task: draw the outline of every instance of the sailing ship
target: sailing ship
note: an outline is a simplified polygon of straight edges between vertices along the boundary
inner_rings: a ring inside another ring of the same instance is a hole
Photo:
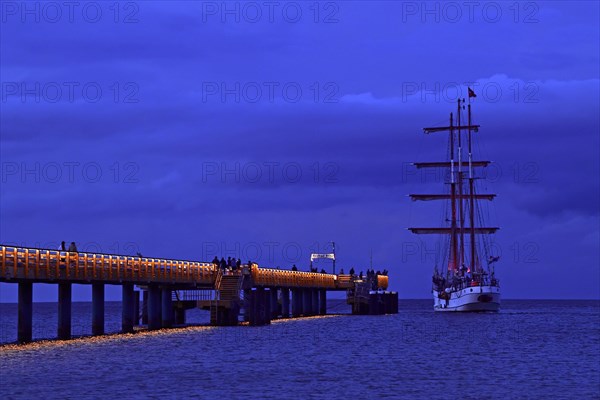
[[[491,244],[487,235],[495,233],[499,228],[484,226],[482,207],[482,201],[492,201],[496,194],[478,193],[478,181],[485,178],[477,174],[488,165],[490,161],[473,161],[473,134],[479,131],[480,126],[472,123],[471,104],[467,105],[467,125],[461,125],[461,115],[465,108],[465,99],[458,99],[458,104],[456,118],[451,112],[448,126],[424,128],[424,134],[448,132],[448,160],[443,162],[420,162],[414,163],[417,169],[426,168],[441,168],[446,170],[444,182],[448,190],[444,194],[410,194],[411,200],[416,201],[443,200],[446,206],[445,221],[442,227],[426,228],[409,228],[414,234],[434,234],[439,236],[444,245],[440,246],[442,264],[434,267],[432,291],[435,311],[498,311],[500,306],[500,285],[495,276],[494,265],[500,258],[490,254]],[[463,161],[464,143],[467,148],[467,158]],[[469,103],[472,97],[477,97],[469,87]]]

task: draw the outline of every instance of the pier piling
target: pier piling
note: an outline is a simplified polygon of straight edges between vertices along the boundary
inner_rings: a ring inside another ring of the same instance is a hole
[[[252,290],[250,289],[244,289],[244,319],[245,323],[250,321],[250,317],[252,310]]]
[[[302,295],[302,289],[293,289],[291,290],[292,294],[292,317],[296,318],[301,316],[302,312],[302,306],[303,302]]]
[[[285,288],[281,288],[281,308],[282,306],[281,317],[284,318],[289,318],[290,314],[290,293],[289,289]]]
[[[325,315],[326,313],[327,299],[327,291],[323,289],[319,291],[319,314],[321,315]]]
[[[173,316],[172,297],[172,293],[171,289],[167,288],[163,288],[161,292],[162,294],[162,308],[161,313],[162,327],[167,328],[172,327],[173,323]]]
[[[245,291],[245,321],[249,322],[251,326],[256,324],[256,290],[249,289]]]
[[[92,286],[92,335],[104,335],[105,303],[105,289],[103,283],[93,283]]]
[[[18,335],[17,339],[19,343],[24,343],[31,342],[32,338],[32,282],[19,282],[18,287]]]
[[[271,301],[272,297],[272,289],[267,289],[263,291],[262,300],[264,306],[262,309],[262,320],[263,324],[270,324],[271,320],[272,312],[272,305]]]
[[[64,340],[71,338],[71,319],[72,297],[72,283],[59,283],[58,288],[58,339]]]
[[[305,316],[310,316],[312,313],[312,297],[310,289],[303,289],[302,292],[303,292],[302,297],[303,301],[302,306],[303,312],[301,313]]]
[[[134,304],[133,302],[134,307],[133,312],[133,322],[134,326],[138,326],[139,325],[140,317],[140,300],[139,291],[134,291],[133,298]]]
[[[148,330],[156,330],[161,328],[162,321],[161,318],[161,293],[160,288],[156,285],[148,285]]]
[[[182,325],[186,323],[186,311],[183,307],[178,307],[174,309],[174,324],[178,325]]]
[[[148,290],[143,290],[142,297],[142,311],[141,322],[144,326],[148,324],[148,300],[149,296],[148,294]]]
[[[134,311],[134,288],[133,284],[122,284],[122,333],[133,333]]]
[[[276,288],[271,288],[270,305],[270,313],[271,319],[277,319],[279,315],[278,289]]]
[[[318,315],[319,313],[319,291],[316,289],[311,289],[310,292],[311,292],[312,300],[312,315]]]

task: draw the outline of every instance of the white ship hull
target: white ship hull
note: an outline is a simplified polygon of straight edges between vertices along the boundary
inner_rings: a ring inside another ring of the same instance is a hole
[[[457,290],[441,293],[442,297],[438,291],[433,290],[434,302],[434,310],[443,312],[448,311],[466,312],[489,311],[498,311],[500,307],[500,288],[497,286],[474,286],[472,287],[467,287]]]

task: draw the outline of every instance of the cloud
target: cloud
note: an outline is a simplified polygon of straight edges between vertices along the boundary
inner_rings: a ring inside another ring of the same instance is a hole
[[[240,234],[238,241],[290,240],[330,240],[337,236],[348,260],[367,261],[368,247],[379,246],[381,263],[394,264],[404,241],[415,240],[404,232],[411,217],[431,217],[404,197],[408,192],[444,191],[443,176],[426,176],[410,167],[410,162],[442,159],[448,148],[444,135],[424,135],[421,128],[446,123],[459,97],[466,97],[467,81],[478,95],[472,104],[475,122],[481,124],[474,156],[495,161],[486,191],[500,193],[494,205],[504,213],[503,232],[536,232],[551,244],[539,259],[555,274],[580,247],[575,242],[561,242],[562,235],[553,228],[563,222],[593,238],[596,233],[587,221],[598,216],[599,81],[597,20],[579,6],[544,3],[537,24],[514,23],[511,19],[497,23],[424,23],[418,18],[403,23],[401,4],[383,3],[366,14],[360,4],[340,3],[339,23],[325,24],[305,20],[300,23],[221,23],[219,19],[204,22],[201,5],[180,4],[165,10],[147,2],[140,4],[139,23],[126,25],[104,20],[100,23],[27,24],[14,19],[3,25],[0,38],[2,81],[0,127],[2,240],[29,242],[77,234],[90,240],[133,240],[156,253],[198,257],[196,237],[208,235],[216,241]],[[428,295],[428,283],[420,282],[420,272],[412,270],[393,279],[410,298]],[[598,253],[585,246],[580,262],[592,266]],[[97,102],[83,88],[88,86],[103,91]],[[597,281],[585,287],[586,296],[597,291]],[[55,84],[61,89],[58,101],[50,101]],[[457,37],[465,38],[458,50],[452,45]],[[76,82],[72,99],[67,83]],[[295,88],[302,90],[298,99],[291,98]],[[57,164],[62,177],[55,180]]]

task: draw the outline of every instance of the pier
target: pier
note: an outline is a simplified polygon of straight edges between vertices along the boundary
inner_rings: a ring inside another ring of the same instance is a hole
[[[184,325],[186,310],[198,307],[210,311],[210,324],[218,326],[234,326],[242,323],[251,326],[268,325],[273,319],[307,317],[326,314],[327,291],[346,292],[346,303],[352,307],[352,314],[377,315],[398,313],[398,293],[388,291],[388,276],[380,275],[362,279],[354,275],[319,273],[262,268],[254,262],[234,271],[223,271],[216,263],[63,251],[1,245],[0,282],[18,284],[18,342],[25,343],[32,341],[33,312],[33,283],[58,284],[58,306],[57,339],[71,339],[71,297],[72,284],[88,284],[92,286],[92,335],[104,335],[104,285],[120,285],[122,289],[122,332],[131,333],[141,324],[152,330]]]

